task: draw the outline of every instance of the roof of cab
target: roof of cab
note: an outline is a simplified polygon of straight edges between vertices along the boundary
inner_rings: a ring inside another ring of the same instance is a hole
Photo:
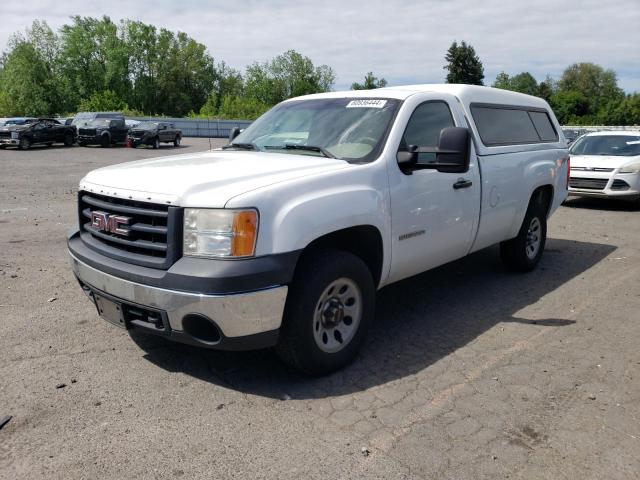
[[[290,99],[292,100],[301,99],[358,97],[369,98],[391,98],[403,100],[417,93],[445,93],[455,96],[467,107],[473,103],[482,103],[504,105],[514,105],[549,109],[548,104],[541,98],[511,91],[489,87],[459,84],[423,84],[419,85],[396,86],[369,90],[340,91],[309,95]]]

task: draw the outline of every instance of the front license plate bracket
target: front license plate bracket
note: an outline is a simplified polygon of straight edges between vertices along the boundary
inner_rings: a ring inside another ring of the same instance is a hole
[[[124,317],[122,305],[103,296],[98,293],[93,292],[95,303],[99,316],[105,320],[121,328],[126,329],[127,327]]]

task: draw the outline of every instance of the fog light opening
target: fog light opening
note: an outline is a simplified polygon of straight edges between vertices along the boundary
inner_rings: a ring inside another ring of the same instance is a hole
[[[200,342],[208,344],[217,344],[221,339],[221,334],[218,328],[211,320],[204,316],[197,314],[190,314],[183,317],[182,322],[184,332]]]

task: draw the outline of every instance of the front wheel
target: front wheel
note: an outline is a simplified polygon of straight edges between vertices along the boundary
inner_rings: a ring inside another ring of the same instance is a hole
[[[539,195],[531,200],[517,237],[508,241],[500,243],[500,253],[503,263],[510,269],[515,271],[526,272],[533,270],[537,265],[541,258],[545,247],[547,230],[546,213],[547,210],[544,204],[542,195]]]
[[[373,319],[375,304],[375,288],[372,276],[366,264],[358,256],[339,250],[324,250],[301,260],[288,293],[280,338],[276,351],[285,363],[307,374],[324,375],[342,368],[352,362],[364,340],[369,326]]]
[[[23,150],[27,150],[30,148],[31,144],[31,142],[29,138],[24,137],[20,139],[19,145],[19,149]]]
[[[155,137],[153,143],[153,149],[159,149],[160,146],[160,142],[158,137]]]
[[[64,144],[66,147],[70,147],[72,146],[74,142],[74,138],[73,135],[69,134],[66,134],[64,138]]]
[[[111,146],[111,140],[109,136],[107,135],[103,135],[101,138],[101,142],[100,144],[102,148],[107,148]]]

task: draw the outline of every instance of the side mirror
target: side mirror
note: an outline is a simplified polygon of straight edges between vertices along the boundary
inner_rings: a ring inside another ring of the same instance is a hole
[[[441,130],[437,147],[422,147],[409,144],[408,151],[399,151],[397,154],[397,160],[400,167],[405,173],[409,173],[413,170],[424,169],[435,169],[440,172],[449,173],[463,173],[468,170],[470,161],[470,135],[468,129],[463,127],[448,127]],[[435,162],[418,163],[418,153],[436,153],[436,158]]]
[[[230,143],[241,133],[241,129],[238,127],[232,127],[229,134],[229,143]]]

